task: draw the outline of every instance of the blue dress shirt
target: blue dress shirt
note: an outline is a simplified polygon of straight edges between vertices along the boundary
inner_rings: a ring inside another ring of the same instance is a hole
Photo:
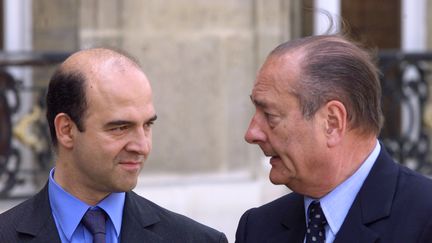
[[[80,222],[83,216],[88,209],[93,207],[81,201],[80,200],[64,190],[55,182],[54,178],[55,168],[53,168],[49,175],[48,191],[50,204],[55,223],[62,243],[92,243],[93,238],[91,234]],[[125,192],[119,193],[112,193],[94,207],[102,208],[108,215],[106,223],[106,243],[118,243],[121,227],[125,197]]]
[[[334,241],[335,237],[342,225],[358,193],[374,164],[382,148],[377,140],[375,147],[371,153],[360,167],[355,173],[325,196],[319,199],[323,211],[328,223],[325,227],[326,233],[326,243],[331,243]],[[316,199],[305,197],[304,199],[306,222],[308,218],[307,211],[310,204]]]

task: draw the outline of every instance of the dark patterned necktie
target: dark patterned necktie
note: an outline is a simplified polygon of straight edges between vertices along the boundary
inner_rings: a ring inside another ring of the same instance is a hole
[[[90,231],[93,236],[93,243],[106,243],[105,239],[106,231],[105,233],[105,228],[106,216],[104,211],[100,210],[88,210],[83,217],[82,220],[83,225]]]
[[[320,201],[314,201],[309,205],[308,212],[309,217],[308,218],[308,225],[306,235],[306,243],[324,243],[325,241],[325,226],[327,223],[325,216],[320,205]]]

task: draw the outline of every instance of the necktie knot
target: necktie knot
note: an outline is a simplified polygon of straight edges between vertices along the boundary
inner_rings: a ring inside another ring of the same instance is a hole
[[[83,225],[88,229],[93,236],[93,242],[96,243],[105,243],[105,233],[106,235],[105,228],[106,216],[104,211],[100,210],[88,210],[83,217],[82,220]]]
[[[308,212],[308,225],[306,235],[306,243],[318,243],[325,242],[325,226],[327,223],[327,221],[320,205],[320,201],[314,201],[309,205]]]

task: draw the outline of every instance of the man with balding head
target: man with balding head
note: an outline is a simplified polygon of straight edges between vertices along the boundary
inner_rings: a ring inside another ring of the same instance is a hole
[[[47,117],[53,145],[57,156],[55,166],[50,172],[48,184],[36,195],[23,203],[0,215],[0,242],[86,242],[90,243],[143,242],[227,242],[224,234],[194,221],[186,217],[169,211],[139,196],[131,191],[136,185],[139,174],[152,148],[152,125],[156,118],[156,114],[153,104],[150,84],[146,76],[135,61],[121,53],[107,49],[99,48],[80,51],[70,56],[56,71],[50,81],[47,96]]]
[[[245,136],[246,142],[258,145],[266,156],[270,158],[271,169],[269,177],[273,183],[288,186],[293,192],[262,206],[248,210],[240,219],[236,235],[236,243],[279,243],[283,242],[308,243],[370,243],[374,242],[389,243],[432,242],[432,180],[395,163],[377,139],[382,125],[381,92],[378,71],[370,54],[365,50],[342,35],[323,35],[306,37],[281,44],[272,51],[258,73],[251,96],[255,111]]]

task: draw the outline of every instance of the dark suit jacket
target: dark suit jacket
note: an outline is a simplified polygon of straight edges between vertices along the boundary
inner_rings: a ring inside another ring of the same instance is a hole
[[[120,238],[122,243],[137,243],[142,242],[151,243],[162,242],[177,243],[194,242],[198,243],[207,242],[214,242],[225,243],[227,240],[224,234],[194,221],[184,216],[174,213],[163,208],[132,192],[127,192],[126,195]],[[26,242],[43,243],[60,243],[58,232],[51,211],[49,202],[47,185],[40,192],[30,199],[0,215],[0,243]]]
[[[354,201],[335,239],[334,243],[370,243],[374,242],[391,243],[432,242],[432,181],[394,162],[382,146],[380,154]],[[303,243],[306,227],[304,209],[303,196],[296,193],[292,193],[258,208],[250,209],[241,217],[236,235],[236,243],[282,243],[286,242]]]

